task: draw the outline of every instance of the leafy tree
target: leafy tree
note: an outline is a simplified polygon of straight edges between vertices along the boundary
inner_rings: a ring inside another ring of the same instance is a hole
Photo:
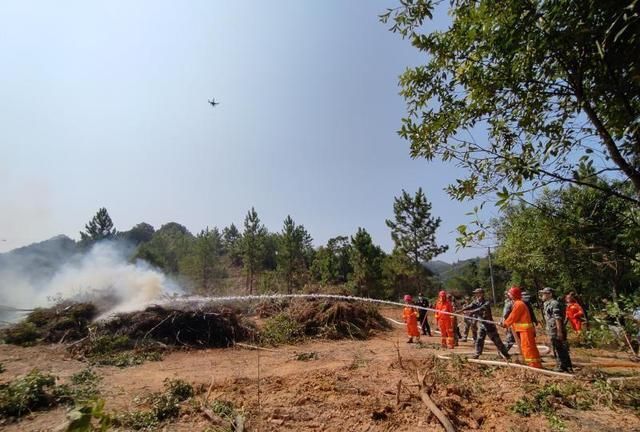
[[[607,193],[597,189],[580,186],[546,192],[532,205],[511,206],[497,225],[497,232],[500,243],[497,256],[497,262],[512,270],[516,281],[535,286],[551,285],[566,291],[574,290],[588,298],[615,297],[617,293],[629,293],[638,287],[640,273],[638,269],[640,250],[637,240],[640,236],[640,212],[634,204],[622,199],[612,199]],[[607,188],[618,188],[616,184],[608,183]]]
[[[306,262],[305,257],[307,252],[311,247],[312,238],[302,225],[296,225],[291,217],[288,215],[284,222],[282,231],[279,237],[277,261],[278,269],[285,281],[288,294],[292,293],[294,286],[298,277],[306,268]]]
[[[180,271],[191,279],[195,283],[197,287],[205,292],[211,291],[214,287],[214,282],[224,274],[220,265],[220,257],[223,251],[222,244],[222,237],[217,227],[210,230],[207,228],[200,232],[192,243],[189,252],[180,262]]]
[[[310,269],[314,279],[324,284],[337,284],[346,283],[350,274],[353,270],[350,263],[350,251],[351,247],[349,238],[345,236],[339,236],[334,238],[329,239],[326,246],[321,246],[317,251]]]
[[[441,222],[440,218],[434,218],[431,214],[431,204],[427,200],[420,187],[413,197],[403,190],[401,196],[394,199],[394,214],[395,220],[386,220],[386,224],[391,230],[391,235],[397,251],[406,255],[413,264],[414,273],[417,277],[424,271],[422,263],[430,261],[434,257],[445,252],[449,247],[445,245],[439,246],[436,241],[435,233]]]
[[[265,239],[267,232],[266,228],[261,224],[257,213],[253,207],[252,207],[245,217],[244,224],[244,231],[242,239],[242,245],[243,261],[246,277],[246,287],[251,295],[253,293],[253,288],[256,274],[262,269],[263,264]]]
[[[154,233],[150,241],[140,244],[134,258],[142,259],[160,268],[169,273],[178,274],[180,271],[180,263],[190,252],[191,246],[194,240],[194,236],[184,226],[174,222],[171,222],[164,225]]]
[[[366,230],[359,227],[357,233],[351,237],[351,248],[350,261],[353,271],[350,276],[350,281],[354,290],[354,294],[361,296],[380,296],[382,289],[381,279],[382,275],[382,262],[384,257],[384,253],[380,247],[373,244],[371,237]]]
[[[224,251],[228,254],[231,260],[232,264],[238,266],[242,264],[242,253],[241,246],[242,236],[236,226],[232,223],[229,227],[224,227],[222,234],[222,242]]]
[[[100,208],[88,224],[85,225],[85,231],[81,232],[80,231],[81,241],[85,245],[102,240],[115,238],[116,230],[106,208]]]
[[[136,225],[129,231],[121,232],[117,232],[117,238],[130,242],[136,245],[150,241],[156,231],[152,225],[143,222]]]
[[[424,54],[426,64],[407,69],[399,78],[408,113],[398,133],[411,143],[411,156],[452,161],[466,169],[468,175],[448,187],[451,197],[462,199],[497,192],[500,204],[507,205],[511,198],[523,196],[525,192],[556,184],[576,184],[599,190],[607,196],[615,196],[638,205],[640,189],[640,58],[640,17],[637,0],[579,2],[567,0],[511,0],[500,2],[489,0],[463,0],[452,2],[449,14],[453,18],[447,29],[426,31],[425,20],[431,19],[434,7],[442,3],[434,0],[403,0],[398,8],[388,10],[380,19]],[[612,188],[610,183],[592,182],[592,178],[606,171],[632,185],[625,189]],[[580,175],[581,167],[595,167],[589,178]],[[486,139],[475,139],[471,134],[486,135]]]

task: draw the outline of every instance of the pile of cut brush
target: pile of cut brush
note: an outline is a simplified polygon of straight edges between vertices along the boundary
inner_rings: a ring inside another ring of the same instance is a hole
[[[227,308],[208,306],[194,310],[151,306],[141,311],[120,313],[103,320],[93,321],[100,313],[92,303],[67,303],[48,308],[39,308],[30,313],[23,321],[3,329],[0,338],[7,343],[22,345],[32,345],[39,342],[48,343],[74,342],[88,339],[90,341],[103,337],[126,338],[135,346],[144,342],[158,342],[163,345],[194,347],[201,348],[230,346],[236,341],[247,340],[254,332],[253,326],[242,319],[235,310]]]
[[[22,321],[2,329],[0,333],[0,338],[7,343],[25,346],[32,345],[39,342],[52,343],[58,343],[75,341],[86,337],[89,333],[88,328],[90,323],[98,314],[97,308],[92,303],[76,303],[64,302],[49,308],[38,308],[34,310]]]
[[[232,345],[237,341],[248,340],[255,332],[252,324],[241,318],[236,310],[214,306],[207,306],[194,310],[151,306],[141,311],[117,314],[113,318],[97,323],[95,330],[96,335],[102,335],[125,336],[139,343],[149,340],[172,346],[179,346],[203,348],[216,347],[227,347]]]
[[[294,322],[297,326],[297,333],[301,336],[334,339],[350,338],[357,339],[367,339],[374,331],[381,331],[389,329],[389,323],[379,312],[375,306],[351,301],[332,301],[317,299],[300,299],[291,301],[286,307],[280,305],[280,312],[271,316],[267,321],[267,326],[264,330],[272,330],[269,325],[273,322],[282,323],[289,326],[289,333],[292,333],[291,326]],[[261,313],[269,308],[263,307]]]

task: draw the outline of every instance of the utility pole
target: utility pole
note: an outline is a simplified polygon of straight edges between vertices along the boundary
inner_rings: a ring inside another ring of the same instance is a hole
[[[492,267],[491,252],[490,247],[488,247],[488,258],[490,273],[491,288],[492,290],[493,303],[496,304],[496,298],[494,280],[493,271]]]

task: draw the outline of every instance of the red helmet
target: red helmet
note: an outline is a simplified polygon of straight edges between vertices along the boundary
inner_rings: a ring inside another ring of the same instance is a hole
[[[517,286],[512,286],[509,290],[508,292],[512,299],[516,300],[520,300],[522,297],[522,295],[521,288]]]
[[[443,299],[446,299],[447,295],[446,291],[440,291],[439,293],[439,297]]]
[[[407,302],[412,302],[413,300],[411,295],[407,294],[405,295],[404,296],[404,301]]]

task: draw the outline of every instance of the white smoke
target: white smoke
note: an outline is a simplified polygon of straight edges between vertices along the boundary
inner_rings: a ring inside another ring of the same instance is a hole
[[[30,281],[27,275],[16,272],[6,271],[0,274],[0,300],[3,304],[21,308],[44,307],[61,300],[76,300],[87,301],[108,299],[109,308],[103,315],[138,310],[164,296],[181,293],[180,287],[168,277],[145,262],[139,260],[134,263],[128,262],[126,253],[114,242],[102,242],[95,245],[85,254],[75,258],[58,269],[48,281]]]

